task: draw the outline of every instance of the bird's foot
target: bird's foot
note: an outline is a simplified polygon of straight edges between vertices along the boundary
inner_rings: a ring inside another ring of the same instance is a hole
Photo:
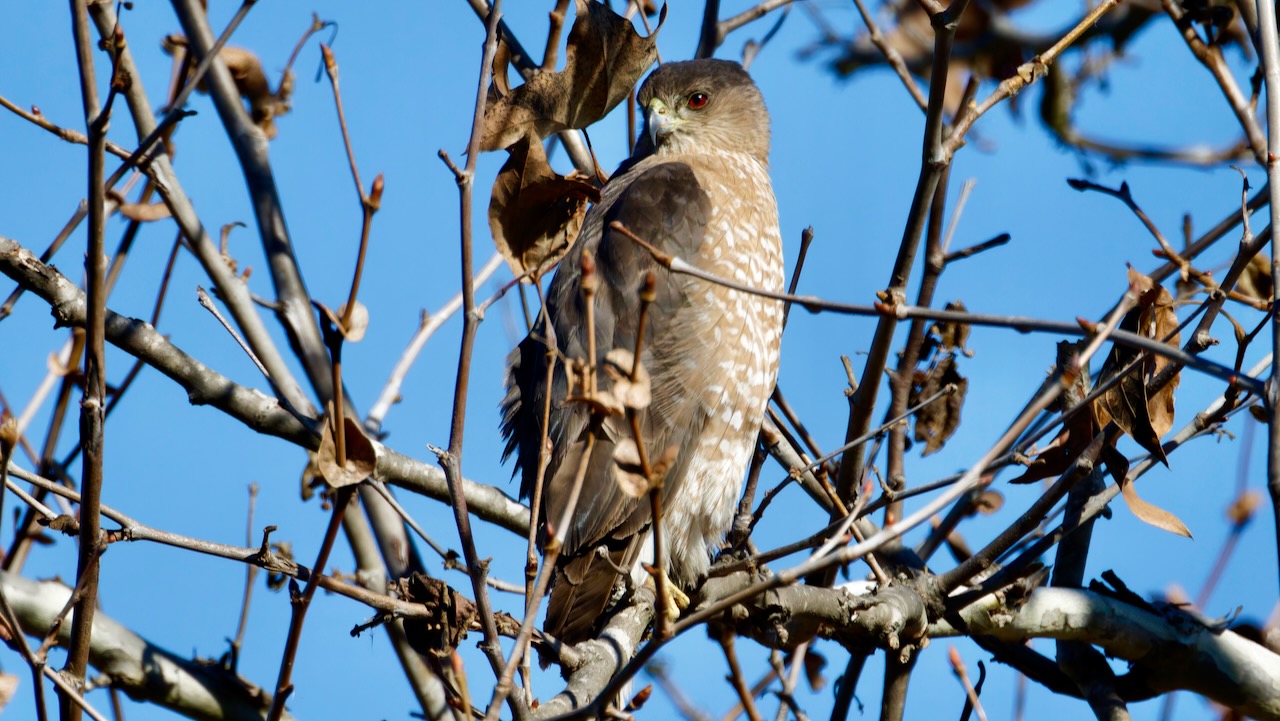
[[[664,590],[660,608],[665,611],[665,620],[669,623],[676,621],[682,613],[691,603],[689,596],[672,580],[662,571],[645,565],[651,574],[645,585],[655,586],[655,591]],[[658,574],[662,574],[662,583],[658,579]]]

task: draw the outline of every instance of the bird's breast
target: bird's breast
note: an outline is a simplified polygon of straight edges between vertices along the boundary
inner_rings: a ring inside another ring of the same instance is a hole
[[[668,507],[673,510],[663,528],[671,528],[671,564],[674,577],[689,583],[707,571],[711,550],[728,531],[769,396],[776,380],[782,324],[782,306],[779,301],[698,279],[689,285],[690,301],[698,320],[695,332],[706,351],[703,360],[707,382],[699,389],[705,421],[684,479]],[[779,291],[783,288],[784,270],[776,204],[765,166],[750,155],[732,153],[714,157],[694,166],[702,186],[710,197],[712,211],[698,256],[689,261],[719,277],[753,288]]]

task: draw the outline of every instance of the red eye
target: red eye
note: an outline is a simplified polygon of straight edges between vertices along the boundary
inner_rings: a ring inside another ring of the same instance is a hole
[[[710,98],[706,93],[700,92],[696,92],[690,96],[687,102],[688,107],[695,110],[701,109],[707,105]]]

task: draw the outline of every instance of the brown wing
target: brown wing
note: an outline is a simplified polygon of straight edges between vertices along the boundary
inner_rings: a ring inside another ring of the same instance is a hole
[[[503,422],[508,454],[518,450],[517,464],[522,474],[521,495],[532,493],[538,464],[542,413],[547,392],[552,400],[548,433],[552,448],[544,482],[540,542],[546,542],[546,521],[557,524],[567,505],[589,433],[597,434],[577,506],[567,528],[557,530],[563,544],[545,630],[573,643],[589,634],[606,604],[620,570],[632,566],[649,521],[648,504],[624,495],[614,478],[613,454],[616,443],[631,435],[622,419],[612,418],[593,428],[590,413],[580,404],[562,404],[568,384],[561,363],[557,363],[551,389],[545,388],[547,339],[553,335],[563,358],[585,358],[588,338],[580,290],[582,250],[594,254],[601,283],[594,314],[598,362],[613,348],[634,349],[639,317],[639,290],[647,271],[657,275],[657,297],[650,311],[643,360],[651,375],[653,403],[639,415],[649,457],[656,458],[669,446],[677,447],[677,463],[668,473],[664,494],[671,494],[679,482],[704,418],[700,395],[691,379],[705,369],[678,356],[688,347],[689,318],[697,311],[688,302],[689,277],[674,275],[655,263],[647,251],[607,226],[615,220],[659,248],[687,259],[697,255],[711,214],[710,201],[690,166],[675,163],[643,164],[613,181],[626,184],[614,201],[593,208],[578,244],[560,265],[548,295],[549,326],[540,326],[512,353]],[[601,373],[600,388],[610,384]]]

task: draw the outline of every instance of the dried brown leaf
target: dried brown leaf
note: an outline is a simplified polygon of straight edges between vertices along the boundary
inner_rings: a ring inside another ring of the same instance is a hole
[[[1270,258],[1265,253],[1258,253],[1250,261],[1237,281],[1236,289],[1242,294],[1265,303],[1271,303],[1274,293],[1272,285],[1271,264]]]
[[[308,461],[301,475],[300,488],[300,496],[302,501],[308,501],[314,496],[315,488],[319,487],[323,482],[318,460],[318,455],[314,452],[308,451]]]
[[[248,102],[251,118],[269,140],[277,136],[274,118],[288,113],[291,109],[290,101],[294,80],[293,71],[286,71],[277,89],[273,91],[257,56],[244,48],[225,46],[220,53],[220,57],[226,65],[240,95]],[[172,56],[180,48],[186,49],[187,41],[185,37],[175,34],[164,38],[163,49]],[[196,87],[199,92],[207,92],[206,85],[202,82]]]
[[[20,439],[20,434],[18,426],[17,419],[5,410],[0,416],[3,420],[0,424],[0,459],[8,459],[11,455],[13,451]]]
[[[1011,484],[1024,484],[1059,475],[1067,471],[1083,451],[1087,449],[1097,432],[1093,413],[1086,410],[1072,416],[1053,440],[1038,452],[1024,474],[1010,481]],[[1080,404],[1090,391],[1090,381],[1087,373],[1076,373],[1072,381],[1064,389],[1055,408],[1059,411],[1065,411]],[[1061,341],[1057,344],[1055,372],[1045,383],[1057,383],[1059,375],[1073,366],[1077,354],[1085,346],[1084,342]]]
[[[1146,383],[1159,374],[1171,361],[1163,357],[1147,356],[1141,363],[1098,399],[1095,410],[1100,428],[1112,421],[1156,458],[1167,465],[1167,460],[1159,439],[1172,428],[1174,416],[1174,394],[1179,381],[1179,375],[1152,397],[1148,397]],[[1120,328],[1158,341],[1164,340],[1176,348],[1180,342],[1180,334],[1175,332],[1178,324],[1172,297],[1166,289],[1131,268],[1129,272],[1130,283],[1136,287],[1140,295],[1137,306],[1124,316]],[[1103,380],[1113,376],[1138,357],[1138,351],[1114,344],[1100,374]]]
[[[1167,511],[1147,502],[1139,497],[1131,482],[1127,483],[1121,483],[1122,494],[1127,506],[1133,514],[1145,523],[1181,536],[1192,538],[1192,534],[1178,517]]]
[[[118,204],[118,212],[127,219],[138,222],[151,222],[171,217],[171,211],[165,203],[134,203],[124,202],[124,199],[115,193],[110,193],[116,197]]]
[[[654,484],[660,484],[664,481],[667,474],[674,465],[678,457],[678,448],[674,445],[666,448],[660,456],[655,460],[651,460],[651,478]]]
[[[508,148],[530,132],[540,139],[560,130],[586,127],[600,119],[628,96],[632,88],[657,57],[656,37],[665,19],[665,7],[658,25],[648,37],[641,36],[630,22],[596,0],[575,0],[576,18],[568,37],[563,71],[538,73],[521,86],[503,95],[506,73],[491,92],[498,97],[486,106],[481,147],[485,151]]]
[[[427,618],[405,619],[404,623],[407,639],[412,647],[420,653],[430,655],[438,659],[452,658],[455,649],[465,638],[477,615],[477,610],[473,602],[441,580],[430,577],[423,573],[416,572],[408,578],[398,582],[398,594],[407,601],[423,604],[432,614]]]
[[[632,438],[622,439],[615,445],[613,457],[615,468],[615,478],[623,492],[631,498],[644,498],[652,487],[652,482],[643,472],[636,443]]]
[[[1232,524],[1236,526],[1243,526],[1251,520],[1262,502],[1262,496],[1257,490],[1249,489],[1238,496],[1228,508],[1227,515]]]
[[[333,422],[333,401],[329,402],[321,443],[316,455],[316,462],[320,475],[331,488],[339,488],[359,483],[372,474],[376,464],[376,453],[372,444],[360,427],[352,418],[344,416],[346,462],[343,466],[338,464],[336,456],[335,424]]]
[[[347,325],[338,325],[346,341],[353,342],[358,342],[364,338],[369,322],[369,315],[367,307],[357,300],[353,309]],[[337,314],[338,318],[344,318],[347,304],[344,303],[338,310]]]
[[[914,437],[915,441],[925,441],[926,445],[922,455],[927,456],[941,449],[947,440],[955,433],[960,423],[961,411],[967,391],[968,380],[960,376],[956,368],[954,355],[948,355],[936,364],[922,384],[913,389],[908,405],[914,405],[939,392],[949,384],[955,384],[955,391],[949,395],[924,407],[915,417]]]
[[[821,692],[827,682],[823,673],[826,666],[827,662],[824,656],[810,648],[805,655],[804,660],[804,672],[806,680],[810,690],[816,693]]]
[[[495,180],[489,206],[489,223],[496,247],[506,260],[514,275],[520,276],[529,271],[536,278],[548,270],[563,257],[576,239],[586,213],[588,202],[598,200],[598,190],[590,182],[560,176],[551,169],[542,144],[526,135],[510,149],[510,156]]]
[[[931,326],[930,333],[936,337],[939,349],[944,352],[959,350],[967,357],[973,357],[973,352],[967,349],[966,343],[970,333],[970,325],[966,323],[947,321],[938,321]],[[968,312],[962,301],[949,302],[945,307],[946,311]]]
[[[15,675],[6,673],[0,673],[0,712],[2,712],[7,705],[14,697],[17,691],[19,684],[19,677]]]
[[[614,348],[606,356],[603,368],[611,380],[610,394],[624,407],[634,410],[647,408],[651,404],[650,376],[642,363],[635,365],[635,380],[631,378],[635,356],[632,351],[622,348]]]
[[[623,492],[633,498],[641,498],[648,494],[654,487],[660,487],[666,475],[675,462],[678,451],[676,446],[667,447],[657,459],[650,459],[650,474],[646,477],[640,459],[637,446],[633,438],[625,438],[618,441],[614,449],[615,478]]]
[[[642,709],[645,704],[651,696],[654,688],[653,684],[648,684],[637,692],[628,703],[625,711],[633,713]]]
[[[272,92],[258,57],[251,52],[242,48],[228,46],[221,51],[220,56],[226,64],[241,95],[249,104],[250,116],[268,139],[275,138],[278,132],[273,118],[288,113],[291,109],[290,97],[293,85],[293,75],[290,70],[283,76],[279,88]]]
[[[985,515],[990,515],[1000,510],[1004,503],[1004,499],[1003,494],[996,490],[988,489],[979,494],[973,501],[973,508],[975,512]]]

